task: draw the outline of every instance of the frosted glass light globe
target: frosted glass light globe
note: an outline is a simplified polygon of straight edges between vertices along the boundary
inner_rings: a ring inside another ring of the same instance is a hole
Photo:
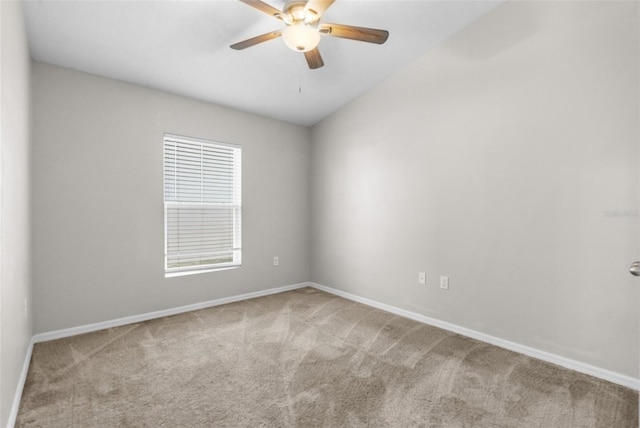
[[[288,26],[282,31],[282,36],[286,45],[293,50],[299,52],[306,52],[312,50],[319,44],[321,37],[320,33],[315,29],[303,24],[298,24],[294,25]]]

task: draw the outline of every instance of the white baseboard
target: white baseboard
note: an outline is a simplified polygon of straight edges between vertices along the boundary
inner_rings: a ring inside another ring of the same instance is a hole
[[[640,390],[640,379],[635,378],[614,372],[564,357],[516,343],[457,325],[432,318],[403,309],[326,286],[310,282],[311,287],[354,301],[414,320],[419,322],[437,327],[500,347],[567,368],[582,373],[602,379],[636,390]]]
[[[157,311],[136,315],[80,326],[37,334],[33,336],[33,343],[43,342],[77,335],[130,324],[173,315],[221,305],[265,296],[306,287],[310,286],[310,283],[300,283],[291,285],[274,288],[233,296],[208,301]]]
[[[34,344],[33,337],[29,343],[29,344],[18,382],[9,414],[7,425],[7,428],[14,428],[18,413],[23,390],[26,380]]]

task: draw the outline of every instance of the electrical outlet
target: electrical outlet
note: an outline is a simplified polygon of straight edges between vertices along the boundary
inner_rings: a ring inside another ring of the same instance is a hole
[[[448,290],[449,288],[449,277],[445,276],[441,276],[440,279],[440,288],[443,289]]]
[[[279,258],[280,257],[277,256],[273,257],[273,264],[274,266],[278,266],[279,264]]]
[[[426,273],[424,272],[419,272],[418,276],[418,280],[419,284],[426,284]]]

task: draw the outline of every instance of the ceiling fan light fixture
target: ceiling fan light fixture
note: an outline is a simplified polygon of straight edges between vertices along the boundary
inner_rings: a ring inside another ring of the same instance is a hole
[[[312,50],[318,46],[321,36],[317,29],[303,24],[297,24],[295,25],[288,26],[282,31],[282,36],[286,45],[293,50],[297,52],[306,52]]]
[[[324,66],[324,62],[317,46],[323,36],[329,36],[379,44],[385,43],[389,35],[389,31],[383,30],[322,22],[324,12],[336,1],[334,0],[282,0],[286,2],[285,6],[280,10],[260,0],[238,0],[285,23],[284,29],[269,32],[231,45],[232,49],[241,50],[279,37],[283,38],[286,45],[294,51],[303,53],[310,70],[317,69]]]

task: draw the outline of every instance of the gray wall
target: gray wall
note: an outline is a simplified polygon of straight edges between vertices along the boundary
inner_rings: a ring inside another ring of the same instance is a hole
[[[639,282],[628,274],[629,264],[640,256],[638,215],[639,97],[638,2],[513,2],[504,4],[416,62],[397,73],[312,129],[312,281],[633,377],[638,377]],[[450,291],[439,290],[438,276],[450,276]],[[417,285],[417,272],[426,270],[428,285]],[[631,211],[628,216],[608,217],[606,211]]]
[[[0,386],[0,426],[6,426],[14,396],[32,333],[32,319],[30,310],[25,314],[25,298],[29,307],[31,296],[30,267],[30,184],[29,180],[30,162],[30,61],[22,12],[21,3],[2,1],[0,5],[0,41],[1,45],[0,114]]]
[[[45,332],[307,281],[309,277],[308,208],[309,128],[284,123],[76,71],[36,62],[33,66],[34,113],[33,146],[35,333]],[[243,264],[242,268],[165,279],[163,260],[163,132],[239,144],[243,149]],[[272,266],[273,256],[280,256],[280,266]]]

